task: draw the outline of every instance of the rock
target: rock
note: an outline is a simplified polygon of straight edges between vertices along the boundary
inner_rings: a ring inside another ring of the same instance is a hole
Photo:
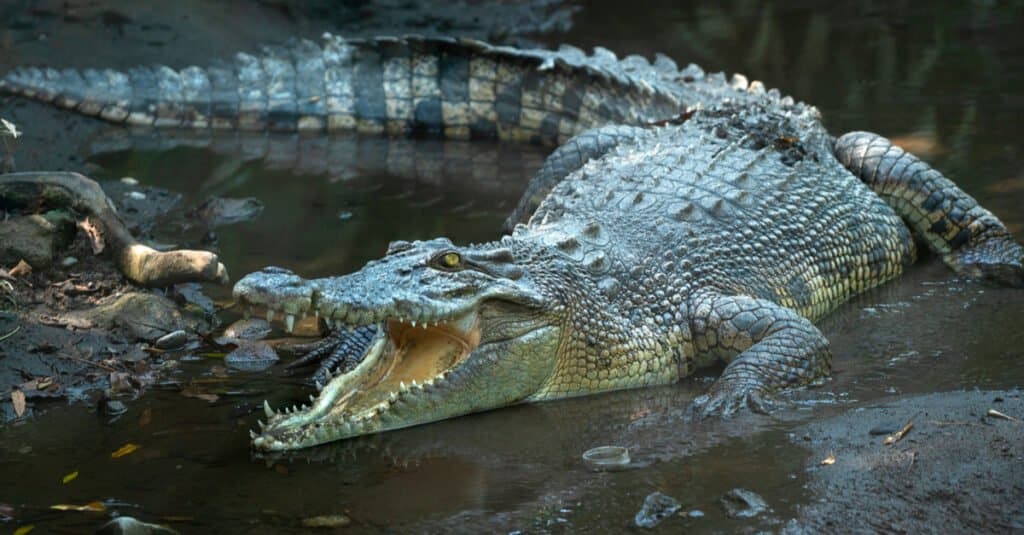
[[[188,341],[188,334],[183,330],[178,329],[158,338],[154,343],[154,345],[157,349],[170,350],[180,348]]]
[[[640,511],[635,516],[634,522],[638,527],[647,528],[653,528],[669,516],[670,516],[680,509],[681,505],[676,499],[659,492],[654,492],[647,496]]]
[[[96,533],[104,535],[178,535],[179,532],[165,526],[143,522],[132,517],[125,516],[121,516],[110,521],[99,528]]]
[[[692,518],[700,518],[705,516],[705,514],[702,510],[696,509],[689,511],[688,516]]]
[[[57,252],[67,246],[74,234],[75,226],[74,221],[66,212],[54,211],[45,215],[34,215],[23,217],[16,217],[0,222],[0,265],[5,266],[13,265],[23,259],[35,269],[42,269],[52,265]]]
[[[231,324],[225,329],[224,334],[225,338],[241,340],[261,340],[267,336],[272,332],[272,328],[269,322],[261,318],[250,318],[239,320]]]
[[[326,515],[304,518],[301,523],[303,527],[312,528],[335,528],[347,526],[351,524],[351,520],[347,515],[341,514],[335,515]]]
[[[182,314],[171,300],[161,295],[143,292],[131,292],[117,296],[112,296],[103,300],[94,308],[67,314],[73,319],[79,319],[92,323],[94,327],[108,330],[119,329],[134,340],[149,341],[159,338],[172,331],[183,330],[188,332],[204,330],[206,325],[199,319]]]
[[[78,259],[73,256],[67,256],[62,260],[61,265],[64,267],[70,267],[78,263]]]
[[[769,509],[768,505],[760,495],[745,489],[737,488],[730,491],[723,496],[720,501],[728,516],[735,518],[751,518]]]
[[[206,201],[195,210],[196,215],[208,225],[212,227],[237,223],[254,219],[262,213],[264,206],[262,202],[255,198],[244,198],[240,199],[212,197]]]
[[[110,416],[116,416],[126,412],[127,408],[123,402],[116,400],[105,400],[100,404],[100,409],[103,414]]]
[[[262,371],[268,368],[278,361],[279,357],[276,352],[269,344],[259,341],[250,341],[238,340],[239,346],[224,358],[225,364],[237,370],[251,372]]]

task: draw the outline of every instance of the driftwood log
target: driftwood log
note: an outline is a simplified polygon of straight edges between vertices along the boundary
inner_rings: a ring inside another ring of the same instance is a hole
[[[228,282],[228,273],[213,252],[186,249],[161,252],[138,242],[127,229],[118,215],[113,203],[96,182],[78,173],[64,172],[21,172],[0,175],[0,206],[30,206],[36,204],[69,209],[80,217],[86,218],[98,232],[106,250],[110,253],[119,270],[132,282],[147,287],[158,287],[187,282],[215,282],[223,284]]]

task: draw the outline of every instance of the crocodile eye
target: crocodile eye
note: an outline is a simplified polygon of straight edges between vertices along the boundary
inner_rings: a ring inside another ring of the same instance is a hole
[[[455,252],[451,252],[444,254],[441,258],[441,263],[444,267],[451,268],[456,268],[460,266],[462,262],[461,256]]]

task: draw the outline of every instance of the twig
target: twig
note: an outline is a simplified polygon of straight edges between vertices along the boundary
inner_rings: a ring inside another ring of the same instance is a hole
[[[891,445],[901,440],[914,427],[913,421],[908,421],[902,429],[893,434],[886,437],[883,442],[884,445]]]
[[[103,364],[84,359],[73,355],[63,355],[58,353],[55,355],[59,358],[63,358],[85,364],[94,366],[108,372],[113,373],[119,371]]]
[[[7,340],[9,338],[15,334],[20,331],[21,327],[22,326],[18,325],[10,332],[2,336],[0,336],[0,342]]]

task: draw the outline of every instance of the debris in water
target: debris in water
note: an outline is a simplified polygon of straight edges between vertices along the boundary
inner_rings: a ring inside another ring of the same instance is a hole
[[[79,474],[79,470],[77,470],[65,475],[62,479],[62,484],[67,484],[71,482],[77,478]]]
[[[96,533],[104,535],[177,535],[179,532],[162,525],[147,523],[128,516],[120,516],[103,525]]]
[[[616,446],[600,446],[586,451],[582,457],[586,464],[592,469],[596,471],[609,471],[620,470],[628,467],[631,461],[628,449],[624,447]]]
[[[137,444],[131,443],[127,443],[117,450],[111,453],[111,458],[115,459],[118,458],[123,457],[132,453],[139,449],[141,446]]]
[[[904,436],[910,432],[914,425],[912,421],[908,421],[899,431],[886,437],[883,442],[884,445],[891,445],[901,440]]]
[[[1018,418],[1005,414],[994,409],[989,409],[986,416],[1003,419],[1014,422],[1022,422],[1022,420]]]
[[[723,506],[728,516],[735,518],[749,518],[754,517],[769,509],[765,500],[759,495],[751,491],[740,488],[735,488],[727,493],[721,498],[720,502]]]
[[[34,524],[29,524],[22,526],[18,527],[13,533],[13,535],[25,535],[29,533],[34,530],[35,526]]]
[[[645,499],[642,508],[635,516],[634,520],[636,525],[643,528],[652,528],[661,523],[664,519],[673,514],[681,508],[681,504],[675,499],[669,496],[659,492],[655,492],[648,495]]]
[[[819,463],[822,465],[831,465],[835,464],[836,460],[834,453],[830,451],[828,455]]]
[[[24,414],[26,407],[26,400],[25,395],[20,389],[13,389],[10,394],[15,414],[19,419]]]
[[[94,501],[83,505],[59,504],[51,505],[50,509],[54,510],[65,511],[88,512],[103,512],[106,510],[106,506],[100,501]]]

